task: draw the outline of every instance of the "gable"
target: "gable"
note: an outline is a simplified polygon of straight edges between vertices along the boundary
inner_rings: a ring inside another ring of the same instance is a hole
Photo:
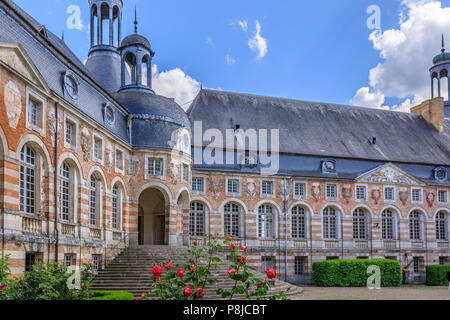
[[[407,173],[398,167],[390,163],[374,169],[364,174],[359,176],[356,180],[362,183],[375,183],[397,185],[413,185],[422,186],[426,185],[423,182]]]
[[[12,69],[26,79],[42,89],[49,92],[48,88],[43,78],[36,67],[32,61],[21,46],[17,43],[10,43],[0,42],[0,63]]]

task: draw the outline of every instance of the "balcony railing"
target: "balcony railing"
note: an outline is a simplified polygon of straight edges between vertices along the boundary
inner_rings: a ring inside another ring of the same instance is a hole
[[[424,245],[423,241],[415,241],[411,243],[411,247],[414,249],[421,249],[425,246]]]
[[[74,238],[75,236],[75,229],[76,231],[75,225],[68,224],[62,223],[61,226],[61,234],[66,237],[69,237]]]
[[[354,248],[359,249],[365,249],[369,248],[369,241],[363,240],[365,241],[354,241]]]
[[[261,240],[260,242],[260,246],[266,248],[275,248],[276,246],[276,240]]]
[[[90,228],[89,233],[89,238],[98,240],[101,239],[101,233],[102,235],[101,229],[94,228]]]
[[[22,217],[22,229],[24,232],[37,233],[42,233],[42,220],[37,219],[30,217]]]
[[[325,250],[326,249],[335,249],[340,247],[340,242],[337,240],[328,240],[324,241]]]
[[[441,242],[443,241],[439,242],[438,241],[437,246],[439,248],[449,248],[449,242]]]
[[[294,240],[293,243],[293,247],[297,249],[301,249],[309,247],[308,246],[308,241],[306,240]]]
[[[397,244],[396,241],[384,241],[384,248],[387,249],[395,249],[397,248]]]

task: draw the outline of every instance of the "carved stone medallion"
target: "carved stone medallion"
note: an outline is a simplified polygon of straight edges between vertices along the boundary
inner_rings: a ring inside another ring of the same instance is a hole
[[[321,194],[321,188],[320,183],[314,183],[312,186],[311,193],[316,203],[317,202],[320,200]]]
[[[403,205],[407,205],[406,204],[409,198],[409,192],[407,188],[400,188],[399,191],[399,198]]]
[[[86,127],[81,130],[81,147],[83,155],[83,160],[85,161],[89,161],[90,157],[92,144],[89,131]]]
[[[257,189],[256,184],[253,179],[248,179],[248,181],[245,186],[245,191],[248,197],[249,202],[250,201],[253,201],[255,197]]]
[[[378,204],[381,198],[381,191],[378,189],[373,189],[371,192],[371,198],[374,202],[375,205],[379,205]]]
[[[21,115],[22,110],[21,103],[21,97],[19,89],[16,84],[10,81],[6,85],[4,91],[4,101],[6,108],[7,117],[11,128],[16,129]]]
[[[348,204],[352,198],[353,191],[352,190],[352,186],[347,184],[342,186],[342,195],[346,202]]]

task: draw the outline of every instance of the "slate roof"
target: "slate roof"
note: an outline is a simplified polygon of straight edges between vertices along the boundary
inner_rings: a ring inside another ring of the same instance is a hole
[[[188,110],[192,128],[195,121],[203,121],[203,132],[212,128],[220,129],[225,137],[225,131],[238,124],[243,129],[280,129],[280,153],[328,157],[360,159],[406,163],[450,165],[450,119],[445,119],[445,133],[441,134],[437,131],[419,115],[367,108],[316,102],[312,102],[211,90],[202,90]],[[369,143],[370,137],[377,137],[376,146]],[[204,146],[209,144],[205,141]]]

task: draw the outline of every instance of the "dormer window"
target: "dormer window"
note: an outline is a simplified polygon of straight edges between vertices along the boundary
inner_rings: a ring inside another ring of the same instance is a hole
[[[114,109],[109,105],[105,105],[104,110],[104,121],[107,125],[111,126],[114,125],[115,120],[115,116]]]
[[[322,163],[322,173],[327,174],[332,174],[336,173],[336,161],[331,159],[327,160],[324,160]]]
[[[448,176],[447,169],[443,167],[438,168],[434,169],[434,176],[435,180],[442,182],[446,181]]]
[[[69,96],[69,97],[73,99],[77,99],[78,95],[78,89],[79,87],[78,82],[73,72],[69,70],[64,76],[64,87],[65,91]]]

